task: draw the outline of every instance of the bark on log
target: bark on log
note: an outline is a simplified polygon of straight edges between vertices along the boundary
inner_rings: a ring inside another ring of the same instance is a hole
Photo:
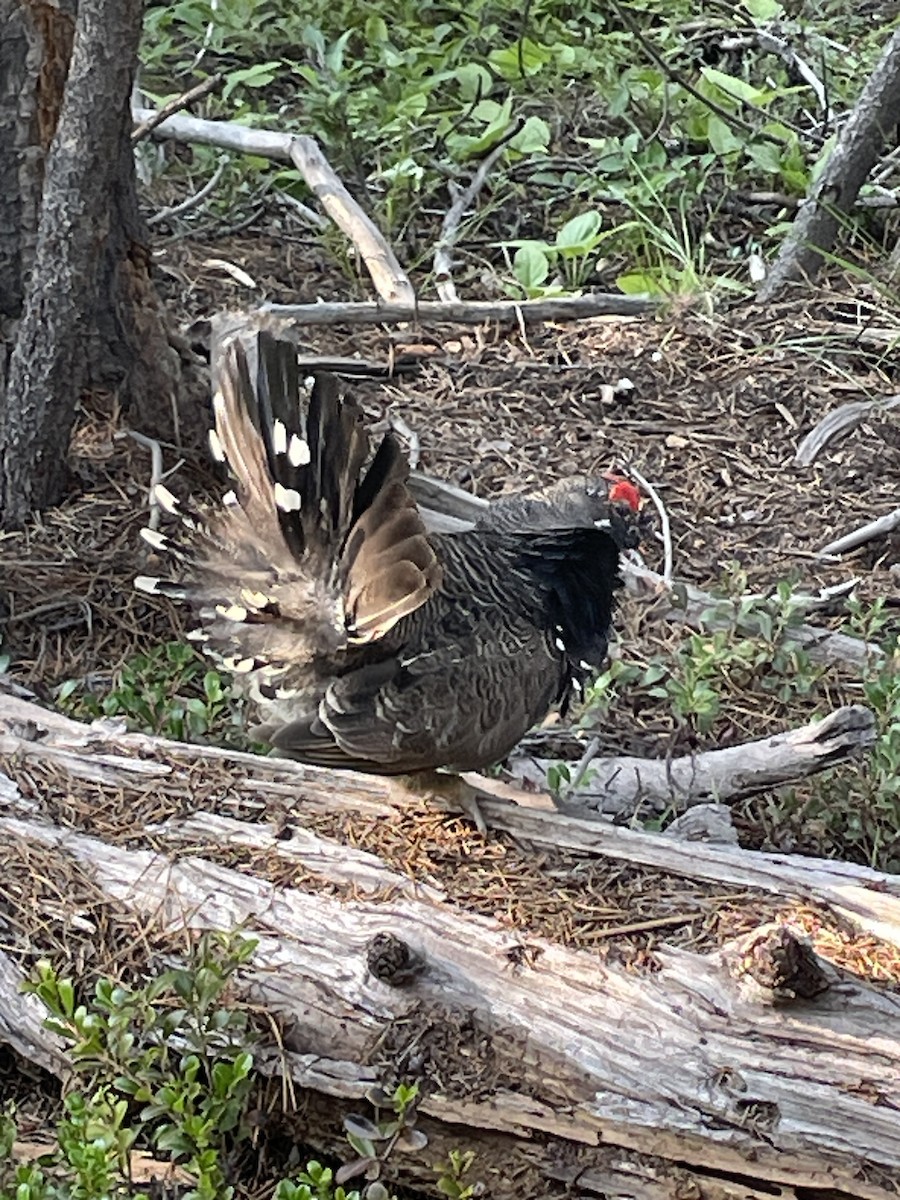
[[[642,1196],[675,1200],[690,1179],[698,1196],[721,1196],[731,1173],[777,1188],[836,1188],[850,1196],[886,1200],[900,1176],[900,1130],[895,1113],[900,1075],[900,1004],[814,958],[788,928],[762,929],[713,955],[661,952],[658,972],[642,977],[547,943],[538,943],[540,957],[517,971],[509,970],[509,934],[501,925],[407,893],[386,903],[349,901],[263,882],[195,855],[175,862],[163,854],[117,847],[40,821],[0,818],[2,834],[74,860],[103,894],[160,930],[247,927],[260,941],[247,981],[249,996],[287,1022],[286,1048],[277,1065],[302,1087],[356,1100],[414,1046],[424,1071],[448,1082],[424,1091],[425,1130],[452,1123],[520,1138],[519,1167],[537,1165],[547,1180],[578,1152],[577,1184],[583,1196],[608,1187],[611,1145],[621,1163],[638,1154],[656,1157],[655,1186],[646,1180]],[[491,1162],[484,1162],[490,1196],[522,1195],[507,1180],[490,1178]],[[410,958],[403,975],[394,974],[391,953],[405,947]],[[39,1043],[42,1035],[27,1012],[19,1035]],[[337,856],[317,853],[308,864],[322,874]],[[247,843],[259,845],[259,826],[246,826]],[[213,845],[222,829],[212,823],[204,836]],[[199,818],[183,830],[196,844]],[[306,866],[305,849],[288,848]],[[0,991],[0,1013],[11,998]]]
[[[415,306],[416,298],[413,286],[385,238],[347,190],[327,161],[320,147],[314,138],[302,134],[292,139],[290,157],[327,214],[356,247],[368,268],[377,292],[385,303]]]
[[[494,1198],[545,1194],[553,1180],[569,1181],[578,1196],[615,1192],[648,1200],[729,1200],[833,1187],[849,1197],[886,1200],[900,1185],[900,1000],[816,957],[793,928],[768,925],[712,954],[657,951],[658,971],[643,975],[529,936],[537,956],[515,966],[508,956],[514,937],[503,923],[457,910],[437,888],[405,878],[374,855],[338,844],[302,827],[308,807],[357,811],[360,799],[386,814],[415,800],[396,783],[189,746],[82,725],[12,697],[3,697],[0,752],[10,769],[28,759],[49,766],[50,794],[22,806],[13,787],[0,790],[0,838],[48,855],[47,870],[77,870],[110,901],[159,929],[227,929],[243,922],[261,941],[246,981],[249,996],[285,1021],[286,1050],[270,1054],[267,1069],[331,1098],[361,1100],[373,1082],[409,1073],[413,1047],[424,1083],[420,1125],[431,1141],[419,1162],[424,1177],[438,1146],[483,1146],[477,1172]],[[520,840],[660,866],[675,873],[817,901],[900,947],[900,881],[857,866],[692,843],[487,801],[482,808],[489,827],[509,829]],[[276,825],[252,824],[196,811],[129,832],[128,844],[108,844],[82,830],[52,823],[41,814],[89,778],[122,787],[124,813],[153,780],[154,793],[197,796],[203,761],[234,758],[233,785],[257,795],[261,808],[291,800],[291,837],[285,841]],[[16,971],[0,960],[0,1037],[13,1028],[21,1052],[59,1071],[58,1046],[40,1026],[38,1011],[18,997]],[[216,862],[226,846],[283,857],[353,899],[275,884]]]

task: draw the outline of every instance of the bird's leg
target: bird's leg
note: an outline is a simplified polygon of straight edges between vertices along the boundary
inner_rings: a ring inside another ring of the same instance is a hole
[[[428,771],[406,777],[412,790],[432,797],[438,804],[462,810],[471,818],[479,832],[486,835],[487,825],[479,804],[479,798],[515,804],[520,807],[552,811],[557,811],[557,805],[548,793],[541,791],[529,791],[500,779],[490,778],[474,772],[467,772],[459,775],[441,771]]]
[[[439,771],[422,771],[405,777],[411,789],[432,799],[442,807],[450,807],[461,810],[470,817],[481,835],[487,835],[487,826],[477,801],[479,790],[470,780],[481,778],[475,775],[468,778],[452,773]]]

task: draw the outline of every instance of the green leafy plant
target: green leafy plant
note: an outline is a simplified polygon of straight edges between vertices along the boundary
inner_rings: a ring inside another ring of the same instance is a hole
[[[588,211],[572,217],[558,231],[552,243],[535,240],[519,240],[502,243],[506,247],[517,247],[512,263],[512,273],[526,297],[558,295],[576,291],[586,283],[596,266],[595,252],[606,239],[621,235],[621,227],[601,232],[602,217],[598,211]],[[553,269],[558,271],[558,277],[548,284]]]
[[[414,1083],[410,1085],[399,1084],[389,1097],[376,1088],[369,1096],[376,1109],[376,1120],[354,1114],[344,1118],[344,1128],[347,1139],[356,1157],[338,1169],[334,1179],[340,1184],[362,1175],[370,1182],[366,1194],[367,1200],[388,1200],[387,1195],[372,1194],[372,1186],[377,1184],[388,1156],[395,1150],[420,1151],[427,1146],[428,1138],[416,1128],[418,1085]],[[379,1109],[388,1107],[393,1115],[380,1117]]]
[[[439,1164],[436,1169],[438,1173],[437,1189],[441,1194],[449,1197],[453,1200],[470,1200],[479,1194],[479,1186],[475,1183],[467,1183],[465,1177],[471,1172],[476,1157],[473,1151],[450,1150],[446,1163]]]
[[[274,1200],[379,1200],[378,1195],[362,1197],[359,1191],[355,1190],[348,1192],[334,1180],[334,1173],[330,1167],[324,1166],[316,1160],[308,1162],[305,1170],[300,1172],[292,1179],[279,1181],[274,1194]]]
[[[490,265],[503,286],[512,272],[514,294],[541,295],[583,287],[598,265],[597,246],[562,260],[553,233],[581,206],[603,211],[611,278],[619,276],[629,288],[665,296],[712,295],[736,287],[728,225],[708,210],[708,197],[773,187],[793,196],[803,194],[827,150],[817,135],[808,137],[811,92],[777,56],[749,44],[737,60],[713,39],[700,62],[695,38],[682,27],[696,15],[686,1],[649,3],[638,44],[618,13],[587,4],[538,3],[524,11],[506,0],[477,0],[466,8],[376,1],[363,9],[347,0],[313,0],[301,7],[278,0],[181,0],[177,5],[150,4],[145,15],[140,86],[156,102],[171,98],[203,72],[222,75],[222,88],[202,101],[203,113],[251,125],[273,123],[290,132],[316,132],[338,172],[355,188],[365,189],[388,236],[406,235],[415,215],[446,211],[448,183],[471,176],[472,165],[504,141],[504,152],[491,171],[490,200],[483,198],[471,227],[493,224],[487,241],[517,247],[516,261],[505,271],[501,251]],[[803,42],[828,79],[829,102],[837,109],[854,99],[880,42],[871,22],[843,13],[838,52],[826,12],[814,20],[786,11],[774,0],[754,0],[742,8],[748,32],[777,18],[781,38]],[[282,189],[301,199],[308,192],[298,172],[244,157],[222,175],[208,208],[227,219]],[[168,160],[166,172],[187,174],[194,192],[214,169],[215,153],[197,146],[190,161]],[[717,226],[725,263],[714,262],[708,238]],[[779,223],[754,233],[763,244],[780,237]],[[609,199],[625,206],[627,221],[609,215]],[[180,220],[207,220],[209,215],[191,210]],[[682,209],[668,227],[663,214]]]
[[[229,1149],[250,1136],[245,1113],[252,1086],[252,1048],[256,1039],[244,1012],[223,1005],[231,978],[248,961],[256,942],[236,935],[203,935],[186,967],[167,971],[134,990],[99,980],[88,1003],[78,1001],[75,984],[42,961],[25,990],[39,997],[49,1012],[47,1027],[66,1041],[79,1086],[65,1097],[65,1115],[57,1129],[58,1148],[49,1158],[55,1183],[40,1163],[17,1167],[13,1181],[16,1200],[42,1200],[43,1196],[90,1200],[126,1194],[129,1152],[139,1136],[168,1158],[181,1162],[196,1181],[185,1200],[227,1200],[233,1193],[227,1166]]]
[[[77,681],[65,681],[58,690],[57,699],[63,710],[83,719],[102,717],[124,717],[131,727],[140,731],[188,741],[207,736],[214,730],[225,741],[228,733],[235,734],[240,713],[222,676],[209,668],[206,662],[191,646],[181,642],[170,642],[133,657],[123,664],[108,692],[101,694],[84,691]]]

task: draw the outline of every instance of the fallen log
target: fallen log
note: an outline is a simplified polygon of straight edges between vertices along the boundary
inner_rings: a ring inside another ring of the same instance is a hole
[[[624,756],[594,758],[579,786],[567,794],[561,810],[586,817],[592,811],[609,815],[643,810],[648,804],[660,812],[668,808],[678,812],[692,805],[715,800],[726,801],[753,795],[825,770],[856,755],[876,741],[874,714],[860,705],[841,707],[824,718],[802,727],[747,743],[716,750],[659,760]],[[555,760],[517,757],[511,764],[512,777],[543,789]]]
[[[380,860],[303,829],[306,794],[298,776],[289,839],[274,825],[248,823],[199,811],[129,831],[120,844],[50,820],[31,802],[20,813],[13,788],[6,787],[0,833],[8,860],[43,853],[42,872],[81,873],[99,894],[158,935],[241,925],[260,941],[243,986],[247,998],[280,1019],[284,1046],[269,1056],[266,1069],[322,1095],[360,1104],[373,1083],[417,1076],[423,1095],[418,1126],[429,1139],[428,1149],[391,1164],[404,1178],[427,1174],[438,1147],[466,1145],[481,1151],[476,1170],[490,1197],[543,1195],[554,1181],[567,1181],[583,1196],[617,1193],[653,1200],[674,1200],[688,1193],[706,1200],[799,1195],[799,1189],[837,1189],[847,1197],[887,1200],[900,1177],[900,1036],[900,999],[818,956],[790,921],[766,924],[708,954],[658,949],[653,972],[618,967],[530,935],[526,959],[510,959],[515,937],[504,922],[459,910],[436,888],[400,878]],[[861,868],[718,847],[688,846],[660,836],[598,827],[553,813],[523,811],[488,801],[486,819],[539,843],[557,835],[591,854],[615,853],[632,862],[656,855],[688,873],[699,851],[707,876],[729,884],[741,863],[751,876],[757,869],[784,900],[813,891],[844,910],[853,894],[880,906],[881,924],[900,946],[900,882]],[[162,740],[134,740],[84,729],[81,743],[53,756],[47,776],[55,793],[37,800],[43,811],[70,796],[86,773],[68,774],[79,756],[121,788],[123,823],[147,784],[147,767],[155,767],[154,792],[198,795],[196,748],[184,746],[176,762]],[[59,1071],[59,1043],[41,1027],[39,1011],[18,996],[16,970],[0,970],[0,1031],[16,1029],[19,1051]],[[344,894],[324,894],[311,885],[287,886],[211,860],[229,846],[276,854]],[[30,716],[0,747],[8,770],[37,765],[12,747],[64,741],[67,726]],[[332,780],[332,804],[350,810],[357,776]],[[67,928],[95,938],[91,910],[66,912]],[[261,774],[298,766],[257,760]],[[134,765],[129,786],[121,762],[130,756]],[[856,910],[862,927],[875,915]]]

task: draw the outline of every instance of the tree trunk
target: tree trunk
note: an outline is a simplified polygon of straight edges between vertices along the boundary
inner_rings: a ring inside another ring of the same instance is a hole
[[[764,302],[773,301],[790,282],[812,280],[832,247],[842,223],[846,223],[861,188],[900,117],[900,33],[894,32],[841,131],[827,162],[784,241],[770,273],[759,289],[758,298]]]
[[[3,399],[0,405],[0,526],[20,528],[31,512],[59,502],[66,488],[66,458],[79,395],[88,388],[114,392],[121,407],[162,435],[171,432],[179,374],[177,358],[169,348],[158,303],[149,280],[149,254],[137,207],[130,137],[130,101],[143,8],[142,0],[82,0],[75,17],[65,9],[0,0],[0,63],[3,81],[0,108],[0,300],[3,322]]]

